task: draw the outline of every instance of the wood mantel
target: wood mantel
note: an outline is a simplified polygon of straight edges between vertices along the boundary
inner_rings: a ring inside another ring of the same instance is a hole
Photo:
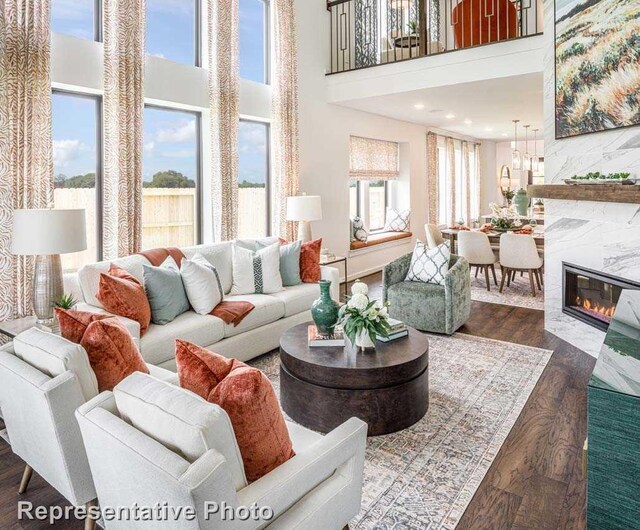
[[[586,185],[549,184],[547,185],[529,185],[527,188],[528,197],[537,198],[564,200],[587,201],[640,204],[640,185],[622,185],[618,184]]]

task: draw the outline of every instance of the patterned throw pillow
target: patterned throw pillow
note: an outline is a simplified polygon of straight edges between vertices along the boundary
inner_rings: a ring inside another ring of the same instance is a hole
[[[251,294],[268,294],[283,291],[283,286],[280,271],[280,243],[278,242],[254,252],[234,243],[233,250],[233,283],[230,294],[234,295]]]
[[[443,285],[448,271],[451,253],[448,244],[444,243],[432,249],[428,248],[425,243],[418,240],[414,249],[410,267],[407,275],[405,281],[429,283]]]
[[[399,211],[389,207],[387,207],[386,214],[386,220],[384,229],[385,231],[404,232],[410,232],[410,217],[411,211],[410,209]]]

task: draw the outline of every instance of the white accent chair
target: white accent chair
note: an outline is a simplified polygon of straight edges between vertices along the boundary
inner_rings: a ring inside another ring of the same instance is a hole
[[[543,280],[543,261],[539,254],[533,237],[529,235],[506,233],[500,237],[500,264],[502,271],[502,275],[500,287],[500,292],[503,292],[504,285],[506,280],[508,288],[515,279],[515,275],[517,271],[524,272],[528,272],[532,297],[536,297],[536,283],[539,290],[542,290]]]
[[[61,337],[35,328],[19,334],[13,342],[5,345],[0,350],[0,405],[12,451],[26,463],[24,474],[18,492],[25,493],[34,470],[74,506],[92,505],[96,494],[80,432],[74,413],[78,407],[98,395],[98,384],[84,348]],[[177,384],[177,374],[149,365],[151,375]],[[86,528],[93,528],[94,521],[86,519]]]
[[[488,236],[482,232],[462,231],[458,234],[457,249],[457,254],[463,257],[468,261],[470,266],[476,266],[476,277],[481,269],[484,273],[487,291],[491,290],[490,285],[489,270],[491,270],[495,285],[498,286],[495,268],[496,259],[491,246]]]
[[[324,436],[287,422],[296,456],[254,482],[247,485],[242,460],[229,418],[224,410],[189,391],[155,380],[147,375],[136,373],[125,379],[111,392],[104,392],[78,409],[76,414],[85,444],[100,503],[105,506],[152,506],[159,501],[194,510],[197,517],[189,522],[186,518],[153,528],[192,529],[263,528],[321,530],[342,529],[360,510],[367,425],[354,417]],[[207,501],[234,507],[256,505],[274,510],[271,520],[224,520],[218,512],[207,517],[206,508]],[[144,521],[105,521],[107,529],[146,530],[150,524]]]
[[[434,248],[443,243],[444,239],[438,225],[434,224],[427,223],[425,226],[426,240],[428,248]]]

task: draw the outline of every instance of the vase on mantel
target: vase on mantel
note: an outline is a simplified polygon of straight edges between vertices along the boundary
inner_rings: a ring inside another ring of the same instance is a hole
[[[331,281],[325,280],[320,280],[319,284],[321,293],[319,298],[312,303],[311,312],[312,318],[319,333],[323,335],[328,335],[332,334],[339,317],[339,304],[333,300],[330,293]]]

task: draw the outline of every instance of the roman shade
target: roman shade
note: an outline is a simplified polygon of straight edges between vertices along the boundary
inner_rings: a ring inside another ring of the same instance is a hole
[[[399,147],[398,143],[355,136],[350,136],[350,168],[349,175],[351,179],[358,180],[388,180],[397,179],[399,175]]]

